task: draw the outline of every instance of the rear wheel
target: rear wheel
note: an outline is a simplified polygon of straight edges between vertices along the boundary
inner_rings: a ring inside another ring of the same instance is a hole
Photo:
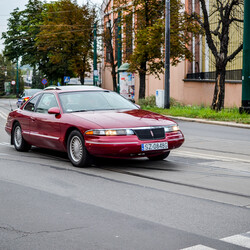
[[[90,163],[90,156],[86,149],[85,145],[84,144],[84,140],[83,135],[77,130],[75,130],[70,133],[67,143],[67,148],[68,156],[72,164],[77,167],[85,167],[89,165]]]
[[[170,151],[154,156],[149,156],[148,159],[154,161],[158,161],[163,160],[169,156],[170,152]]]
[[[14,146],[17,151],[29,151],[31,147],[31,145],[27,143],[24,139],[22,135],[22,131],[21,127],[19,123],[17,123],[14,125],[13,132],[13,142]]]

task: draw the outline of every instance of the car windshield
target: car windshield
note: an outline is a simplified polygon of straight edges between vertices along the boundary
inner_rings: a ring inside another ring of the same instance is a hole
[[[60,93],[59,96],[61,104],[63,109],[65,113],[76,112],[92,111],[101,110],[115,110],[128,109],[128,110],[135,109],[139,108],[131,102],[114,92],[106,91],[80,91],[78,92],[74,92]]]

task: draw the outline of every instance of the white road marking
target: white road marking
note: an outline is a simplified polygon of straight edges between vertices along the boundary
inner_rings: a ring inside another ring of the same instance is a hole
[[[0,146],[7,146],[11,147],[10,143],[6,142],[2,142],[1,141]]]
[[[7,115],[4,113],[0,111],[0,117],[1,117],[6,120],[7,119]]]
[[[193,246],[186,248],[180,250],[216,250],[216,249],[204,246],[205,245],[195,245],[197,246]]]
[[[250,249],[250,232],[247,233],[242,235],[243,234],[235,235],[221,239],[223,241],[236,245],[248,248]]]
[[[249,232],[241,234],[231,236],[220,239],[220,241],[226,242],[231,244],[243,247],[248,248],[250,249],[250,230]],[[180,249],[183,250],[214,250],[216,249],[212,248],[202,245],[196,245],[191,247]]]
[[[250,160],[247,159],[237,158],[230,157],[220,156],[211,155],[207,154],[197,153],[189,151],[175,151],[172,153],[181,156],[198,157],[198,158],[214,160],[228,161],[228,162],[232,161],[241,162],[250,163]]]

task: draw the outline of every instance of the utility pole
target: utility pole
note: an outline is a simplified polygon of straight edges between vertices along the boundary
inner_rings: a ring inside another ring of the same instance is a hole
[[[121,32],[121,11],[119,11],[118,14],[118,19],[117,23],[118,27],[117,33],[118,31],[118,41],[117,46],[118,44],[117,48],[118,46],[117,51],[118,49],[117,54],[118,52],[117,57],[117,69],[119,69],[121,65],[122,59],[121,46],[122,48],[121,43],[122,45],[121,40],[122,39]],[[120,90],[120,83],[119,70],[117,70],[118,82],[117,91],[119,94]]]
[[[19,94],[19,74],[18,69],[19,71],[18,66],[18,59],[20,58],[17,58],[16,69],[16,96],[20,95]]]
[[[245,112],[250,113],[250,65],[249,61],[250,55],[250,35],[249,37],[250,29],[250,1],[246,0],[245,2],[244,0],[244,25],[243,46],[243,59],[242,80],[242,105],[239,109],[240,113]]]
[[[165,79],[164,84],[165,88],[164,95],[164,107],[165,109],[169,109],[170,107],[170,0],[166,0],[165,3]]]
[[[95,22],[94,27],[94,51],[93,66],[93,85],[96,86],[97,84],[98,75],[97,64],[97,25]]]

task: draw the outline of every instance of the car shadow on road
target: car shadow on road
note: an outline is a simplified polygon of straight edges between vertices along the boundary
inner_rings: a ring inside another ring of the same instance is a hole
[[[152,161],[145,157],[140,158],[126,159],[101,158],[94,157],[89,168],[109,169],[126,170],[126,171],[131,170],[140,169],[147,170],[176,171],[181,171],[180,165],[167,159],[158,161]],[[40,158],[44,157],[48,159],[70,162],[66,152],[63,152],[47,149],[35,147],[32,147],[31,152]]]
[[[96,158],[94,162],[94,166],[97,168],[114,168],[122,170],[142,169],[145,170],[152,170],[173,171],[182,171],[179,169],[179,165],[173,162],[167,160],[155,161],[148,160],[148,159],[144,157],[144,158],[124,159],[118,159],[100,158]]]

